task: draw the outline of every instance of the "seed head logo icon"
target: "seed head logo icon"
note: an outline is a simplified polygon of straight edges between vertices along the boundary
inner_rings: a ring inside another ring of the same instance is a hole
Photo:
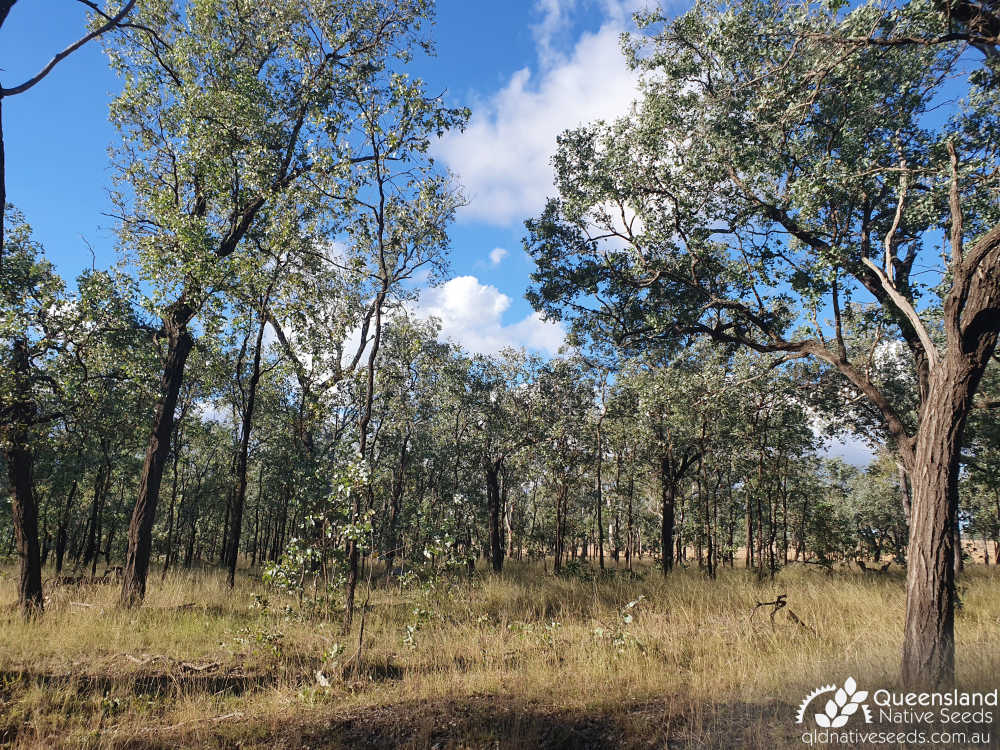
[[[814,699],[823,694],[834,693],[832,697],[827,700],[823,711],[814,714],[814,718],[818,727],[835,729],[845,726],[851,717],[861,708],[866,723],[871,723],[872,719],[869,707],[864,702],[868,696],[868,691],[858,690],[854,677],[848,677],[841,689],[834,685],[822,686],[813,691],[802,701],[796,716],[796,723],[800,724],[804,722],[805,713]]]

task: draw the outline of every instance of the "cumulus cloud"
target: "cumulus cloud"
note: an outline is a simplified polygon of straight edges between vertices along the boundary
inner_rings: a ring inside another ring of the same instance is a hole
[[[436,145],[437,154],[460,178],[471,201],[460,213],[462,220],[478,220],[499,226],[511,226],[540,211],[546,197],[554,193],[552,159],[559,133],[598,119],[611,120],[626,113],[637,95],[638,74],[628,69],[618,43],[631,12],[641,4],[632,0],[600,0],[604,22],[598,31],[583,33],[567,53],[558,52],[557,41],[568,25],[571,11],[579,4],[577,0],[539,0],[542,19],[534,28],[538,60],[537,71],[527,67],[515,72],[506,85],[483,102],[475,103],[473,117],[464,133],[450,133]]]
[[[534,313],[513,324],[503,325],[503,316],[511,304],[511,299],[492,285],[483,284],[474,276],[460,276],[438,287],[425,290],[412,312],[423,317],[434,316],[440,320],[442,338],[458,342],[468,351],[476,353],[496,353],[506,347],[522,347],[555,355],[565,339],[563,329],[557,323],[544,321],[539,314]]]
[[[495,266],[499,265],[508,254],[506,249],[497,247],[490,252],[489,256],[491,264]]]

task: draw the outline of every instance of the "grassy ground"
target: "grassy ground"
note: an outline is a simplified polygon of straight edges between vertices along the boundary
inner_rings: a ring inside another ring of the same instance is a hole
[[[604,579],[557,578],[535,567],[509,563],[503,576],[375,588],[365,625],[364,648],[357,660],[358,625],[345,637],[336,621],[305,612],[296,599],[275,593],[248,576],[231,593],[217,572],[182,572],[151,580],[146,606],[132,613],[116,608],[117,586],[52,587],[43,619],[26,624],[8,609],[0,615],[0,743],[19,747],[613,747],[802,748],[794,718],[798,702],[812,689],[854,676],[861,687],[896,685],[905,597],[901,570],[880,575],[792,566],[763,584],[741,570],[723,571],[714,583],[695,570],[679,570],[667,580],[653,572],[637,580],[620,574]],[[962,688],[993,690],[1000,674],[1000,572],[972,565],[960,582],[962,605],[958,615],[958,673]],[[770,607],[751,614],[755,602],[773,599],[787,593],[788,607],[769,619]],[[0,581],[0,603],[14,600],[14,570],[6,569]]]

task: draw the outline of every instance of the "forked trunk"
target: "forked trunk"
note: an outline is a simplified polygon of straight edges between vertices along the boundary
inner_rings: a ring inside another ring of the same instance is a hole
[[[120,602],[125,607],[139,606],[144,598],[152,544],[152,533],[163,472],[168,454],[174,419],[174,413],[183,377],[185,362],[194,343],[186,327],[194,312],[187,304],[182,302],[174,305],[168,310],[164,323],[168,344],[167,354],[161,379],[160,396],[155,408],[153,423],[139,485],[138,498],[129,524],[128,543]]]
[[[956,178],[953,182],[951,200],[954,286],[944,299],[943,308],[947,345],[944,355],[931,370],[921,410],[919,428],[907,468],[913,489],[907,572],[907,602],[901,677],[907,689],[947,688],[954,684],[955,647],[954,634],[954,549],[960,451],[967,419],[984,370],[995,351],[1000,325],[1000,274],[1000,225],[993,228],[970,249],[961,247],[962,219]],[[952,151],[953,171],[958,162]]]

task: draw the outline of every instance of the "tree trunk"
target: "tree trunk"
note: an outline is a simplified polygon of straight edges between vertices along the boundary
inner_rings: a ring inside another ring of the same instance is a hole
[[[64,558],[67,542],[67,533],[72,505],[78,486],[78,480],[74,480],[69,493],[66,504],[60,519],[56,537],[56,545],[55,549],[56,557],[56,563],[55,572],[57,576],[62,572]]]
[[[190,521],[190,532],[183,562],[183,567],[189,570],[192,566],[194,557],[196,533],[197,511],[194,511]]]
[[[634,541],[633,518],[634,485],[635,481],[632,465],[630,467],[627,518],[627,535],[625,555],[626,555],[626,569],[630,572],[632,569],[633,545]]]
[[[953,287],[945,297],[943,308],[947,346],[943,356],[930,371],[917,434],[908,463],[913,495],[907,570],[907,601],[902,670],[903,681],[908,690],[949,687],[954,684],[954,530],[957,519],[959,458],[967,418],[984,371],[995,351],[1000,325],[1000,234],[1000,225],[993,228],[971,248],[963,249],[961,240],[962,220],[956,179],[951,194]],[[953,167],[958,160],[952,152]]]
[[[554,572],[557,573],[561,572],[564,553],[565,513],[565,498],[568,493],[568,486],[564,483],[560,483],[559,491],[556,500],[556,534],[554,556]]]
[[[754,562],[754,555],[753,551],[754,537],[752,494],[748,486],[744,486],[743,491],[746,497],[745,508],[745,566],[748,570],[753,568]]]
[[[2,107],[4,98],[0,95],[0,267],[2,267],[4,251],[5,235],[6,195],[5,162],[5,147],[3,131],[3,114]]]
[[[359,459],[365,461],[369,425],[371,421],[375,382],[375,365],[381,342],[382,328],[382,312],[388,289],[388,281],[383,280],[383,285],[374,303],[375,327],[366,372],[366,381],[365,400],[359,420]],[[359,568],[360,551],[357,539],[353,538],[348,541],[348,573],[346,586],[345,611],[343,626],[345,632],[349,630],[352,624],[356,591],[360,573]],[[357,523],[361,515],[360,497],[362,493],[358,490],[351,493],[352,497],[351,523]]]
[[[102,536],[101,529],[101,515],[104,498],[111,481],[111,468],[107,460],[107,446],[105,441],[102,445],[105,457],[105,464],[99,469],[95,479],[89,525],[89,529],[84,556],[83,565],[90,563],[92,567],[91,576],[96,576],[96,566],[99,555],[99,543]]]
[[[123,607],[136,607],[144,600],[152,541],[152,534],[163,471],[169,449],[177,400],[182,382],[186,360],[194,343],[186,327],[194,312],[185,302],[177,302],[169,308],[164,323],[168,341],[167,354],[161,379],[160,396],[155,408],[153,423],[139,484],[138,498],[129,524],[128,543],[120,602]]]
[[[487,461],[484,466],[486,482],[489,519],[490,543],[490,553],[492,568],[495,573],[502,572],[504,554],[500,524],[501,516],[501,503],[499,481],[500,461],[492,462]]]
[[[963,355],[949,351],[949,355],[933,372],[929,394],[923,405],[911,466],[907,466],[912,488],[912,518],[907,556],[907,601],[902,670],[903,682],[908,689],[948,687],[954,683],[955,526],[957,522],[959,466],[963,432],[981,371],[969,366]]]
[[[235,488],[229,534],[229,546],[227,554],[227,584],[230,588],[234,587],[242,528],[242,523],[247,490],[247,468],[249,447],[257,389],[261,375],[260,368],[263,338],[267,322],[266,316],[262,314],[255,343],[252,368],[246,391],[246,401],[242,415],[241,435],[236,465]]]
[[[30,393],[30,367],[27,344],[22,338],[13,342],[12,362],[14,399],[9,405],[10,420],[3,428],[4,447],[9,483],[12,493],[12,518],[20,567],[18,590],[18,605],[26,618],[43,611],[43,602],[38,525],[38,510],[34,495],[33,472],[33,452],[31,448],[29,431],[36,414],[36,407]]]
[[[917,449],[915,471],[911,472],[913,491],[912,519],[907,558],[907,600],[903,655],[903,681],[907,688],[944,686],[952,682],[954,677],[954,635],[953,496],[957,491],[958,465],[958,443],[949,431],[922,429]]]
[[[604,539],[603,516],[603,483],[602,474],[603,452],[601,428],[603,423],[604,415],[603,412],[597,426],[597,455],[596,478],[596,500],[597,508],[598,548],[599,566],[601,570],[605,570]]]
[[[661,529],[661,570],[665,576],[673,569],[673,558],[676,485],[674,479],[669,455],[663,455],[661,459],[660,469],[662,514]]]
[[[164,580],[171,564],[175,521],[175,509],[178,490],[178,468],[180,448],[180,439],[178,439],[178,444],[175,446],[172,464],[172,479],[170,501],[168,512],[168,519],[166,545],[165,551],[164,562],[161,574],[161,580]]]

